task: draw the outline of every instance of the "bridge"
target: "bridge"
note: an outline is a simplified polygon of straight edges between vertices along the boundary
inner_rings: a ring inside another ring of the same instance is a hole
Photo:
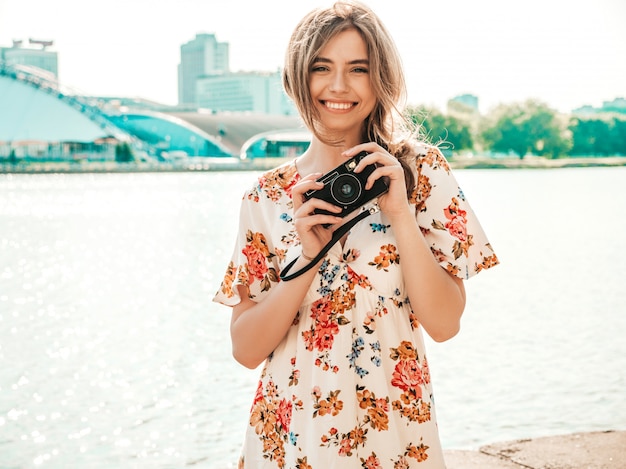
[[[55,98],[76,110],[100,127],[106,134],[124,142],[132,142],[140,146],[140,142],[134,137],[111,123],[106,114],[102,112],[96,99],[83,96],[60,84],[54,75],[36,67],[16,64],[9,64],[4,61],[0,61],[0,76],[20,82],[34,88]],[[15,111],[3,105],[3,112]]]
[[[103,139],[113,139],[117,142],[127,143],[151,159],[159,160],[173,154],[191,157],[228,157],[237,158],[290,155],[305,148],[301,120],[295,116],[275,116],[241,113],[185,112],[165,105],[149,104],[144,100],[129,98],[109,98],[88,96],[61,84],[53,74],[37,68],[0,61],[0,157],[8,155],[7,148],[31,142],[56,142],[61,141],[90,142]],[[283,142],[275,143],[276,136],[287,137]]]

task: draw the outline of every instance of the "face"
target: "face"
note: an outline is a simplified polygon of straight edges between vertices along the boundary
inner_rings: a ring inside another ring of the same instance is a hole
[[[358,32],[354,29],[350,29],[337,34],[326,44],[312,65],[309,84],[309,88],[314,104],[319,112],[321,123],[326,131],[339,134],[349,145],[361,143],[363,123],[373,110],[376,103],[376,98],[371,86],[369,71],[369,60],[366,43]]]

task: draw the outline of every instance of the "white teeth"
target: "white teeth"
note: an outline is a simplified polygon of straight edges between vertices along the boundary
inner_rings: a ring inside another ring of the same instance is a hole
[[[326,107],[330,108],[331,109],[342,110],[346,110],[352,107],[354,105],[351,103],[342,103],[330,102],[326,101],[325,103]]]

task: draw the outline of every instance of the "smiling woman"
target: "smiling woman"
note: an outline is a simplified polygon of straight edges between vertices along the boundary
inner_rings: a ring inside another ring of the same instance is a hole
[[[376,104],[376,96],[370,81],[368,53],[366,45],[357,29],[349,29],[338,34],[322,49],[312,65],[309,83],[309,90],[313,101],[315,120],[319,123],[319,127],[335,133],[326,138],[341,141],[346,134],[360,134],[363,122],[372,112]]]
[[[372,10],[357,2],[339,1],[329,8],[312,10],[295,28],[287,49],[283,82],[312,135],[310,146],[301,156],[261,175],[244,194],[234,251],[214,300],[232,308],[230,329],[233,355],[244,367],[253,368],[264,363],[248,422],[239,468],[283,468],[314,469],[339,466],[350,469],[443,468],[444,464],[435,413],[430,370],[425,351],[423,331],[436,341],[445,341],[457,334],[465,304],[464,280],[499,263],[486,236],[439,149],[417,140],[415,131],[403,116],[405,84],[400,58],[389,33]],[[384,180],[387,189],[355,210],[344,211],[325,197],[306,196],[324,188],[329,174],[358,155],[350,170],[363,178],[365,191]],[[302,275],[283,276],[291,266]]]

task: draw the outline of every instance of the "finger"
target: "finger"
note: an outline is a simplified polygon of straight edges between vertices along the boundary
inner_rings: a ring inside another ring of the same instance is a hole
[[[387,152],[381,149],[380,151],[373,152],[369,154],[360,160],[359,163],[355,169],[355,172],[360,172],[365,167],[369,165],[373,164],[377,166],[387,166],[400,165],[399,161],[394,157]]]
[[[327,243],[329,239],[327,228],[334,226],[342,222],[344,218],[337,217],[332,215],[320,214],[313,214],[298,218],[294,220],[295,227],[299,235],[300,241],[304,244],[313,241],[322,245]],[[310,238],[310,234],[314,236],[314,238]]]
[[[295,211],[294,216],[298,218],[303,218],[321,214],[336,217],[341,213],[342,209],[339,207],[329,202],[315,198],[311,198],[310,200],[304,203]]]
[[[381,151],[385,152],[381,146],[374,142],[367,142],[362,144],[357,145],[343,152],[342,155],[349,158],[354,156],[364,151],[369,154]]]
[[[323,187],[323,183],[319,182],[315,180],[315,176],[319,177],[322,173],[315,173],[308,176],[300,181],[295,185],[293,187],[291,191],[292,193],[292,199],[294,202],[294,209],[304,203],[306,198],[304,196],[305,193],[312,190],[318,190]]]
[[[305,177],[301,178],[300,181],[293,186],[292,192],[303,193],[310,189],[311,185],[319,183],[315,180],[323,174],[318,172],[319,173],[314,173],[310,174]]]
[[[365,185],[365,189],[367,190],[371,189],[376,181],[381,178],[385,178],[387,183],[389,184],[393,181],[405,178],[404,177],[404,172],[400,164],[397,165],[393,164],[394,165],[384,166],[380,165],[370,174],[367,180]]]
[[[296,194],[297,195],[302,196],[309,191],[313,190],[317,190],[321,189],[325,185],[321,182],[313,180],[309,181],[303,181],[293,186],[292,190],[292,194]]]

